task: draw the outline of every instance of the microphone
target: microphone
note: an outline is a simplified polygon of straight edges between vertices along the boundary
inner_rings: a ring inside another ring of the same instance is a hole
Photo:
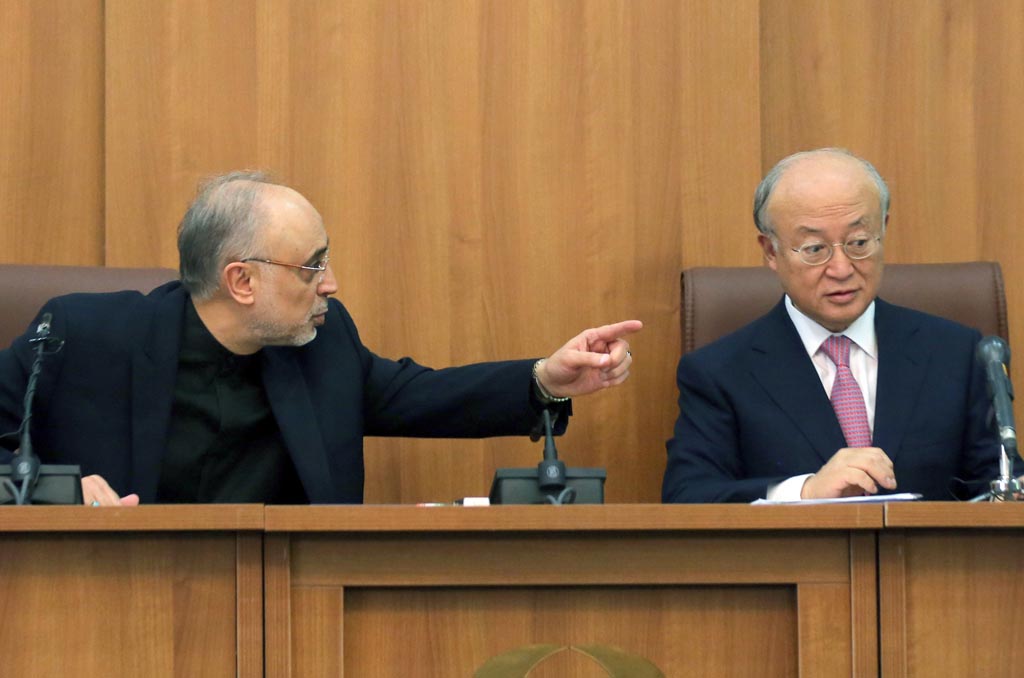
[[[35,394],[45,354],[58,352],[63,346],[63,340],[51,336],[52,314],[48,312],[43,314],[29,343],[34,346],[35,355],[28,378],[24,397],[22,421],[17,431],[0,437],[0,444],[9,447],[17,440],[17,448],[10,467],[0,467],[0,504],[12,501],[18,505],[30,504],[41,476],[48,478],[41,499],[44,503],[81,503],[80,469],[76,466],[41,466],[40,460],[33,452],[31,436],[31,424]]]
[[[996,429],[1003,447],[1008,453],[1019,454],[1012,406],[1013,392],[1009,376],[1010,350],[1005,341],[999,337],[990,336],[984,338],[978,343],[975,354],[977,360],[985,371],[988,394],[991,400]]]
[[[36,337],[29,341],[32,343],[37,343],[41,341],[45,341],[49,336],[52,319],[52,314],[48,312],[43,314],[36,329]]]
[[[566,468],[564,463],[558,459],[553,436],[551,415],[548,409],[544,408],[543,412],[544,440],[543,460],[539,463],[537,468],[538,484],[542,491],[549,492],[562,492],[566,485]],[[574,491],[572,498],[576,497]]]
[[[553,423],[557,416],[545,407],[538,425],[531,432],[530,437],[535,443],[543,434],[544,440],[543,460],[534,468],[500,468],[496,470],[489,496],[490,504],[604,504],[604,485],[607,472],[602,468],[568,468],[559,458],[554,442]]]
[[[36,347],[36,355],[28,379],[23,405],[23,416],[19,431],[19,448],[12,466],[11,481],[22,484],[21,503],[28,503],[38,479],[40,462],[33,452],[30,431],[35,393],[48,339],[49,339],[52,320],[52,314],[47,312],[42,317],[36,328],[35,336],[29,341]]]

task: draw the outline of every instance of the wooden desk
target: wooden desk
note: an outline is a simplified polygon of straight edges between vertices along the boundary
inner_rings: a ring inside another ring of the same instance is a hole
[[[883,676],[897,678],[909,676],[954,676],[1019,675],[1024,665],[1024,652],[1020,640],[1024,635],[1024,504],[977,504],[924,502],[891,504],[886,506],[886,526],[879,538],[879,567],[881,652]]]
[[[0,675],[46,677],[174,676],[183,677],[263,676],[262,589],[262,551],[263,505],[149,506],[129,508],[55,507],[0,507]]]
[[[876,580],[876,531],[882,526],[883,506],[814,506],[795,507],[614,505],[553,507],[509,506],[483,508],[386,506],[265,508],[266,676],[315,676],[448,678],[471,675],[488,658],[528,643],[607,644],[650,659],[668,676],[876,676],[878,671]],[[536,678],[605,676],[578,655],[564,652],[532,673]]]

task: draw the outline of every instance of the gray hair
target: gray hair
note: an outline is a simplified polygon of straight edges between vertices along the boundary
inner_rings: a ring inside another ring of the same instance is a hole
[[[767,204],[778,182],[787,170],[798,161],[812,155],[826,153],[842,155],[858,161],[876,185],[878,191],[881,211],[881,234],[884,235],[886,220],[890,204],[890,193],[887,185],[875,167],[868,161],[859,157],[844,148],[829,147],[795,153],[782,159],[767,173],[758,186],[755,192],[753,208],[753,214],[755,225],[761,233],[772,238],[776,236],[774,227],[767,213]]]
[[[261,200],[264,185],[280,185],[262,172],[245,170],[212,177],[203,182],[178,227],[178,242],[181,282],[196,300],[207,300],[219,289],[221,271],[230,262],[256,256],[260,245],[259,228],[263,215]]]

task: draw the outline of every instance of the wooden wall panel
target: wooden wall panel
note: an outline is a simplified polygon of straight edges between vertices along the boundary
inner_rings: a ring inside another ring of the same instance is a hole
[[[1020,592],[1019,573],[1022,551],[1020,532],[1013,530],[907,530],[904,535],[887,530],[883,535],[880,569],[882,664],[883,675],[912,677],[935,675],[988,675],[1020,664],[1023,653],[1016,642],[1021,630],[1019,607]]]
[[[791,588],[785,587],[653,587],[644,589],[572,587],[569,591],[549,588],[503,589],[346,589],[345,618],[332,618],[327,633],[297,619],[298,628],[307,635],[319,632],[320,646],[332,649],[330,641],[345,639],[334,653],[344,656],[344,674],[369,678],[416,675],[425,678],[469,675],[492,657],[522,646],[545,643],[557,645],[609,645],[653,662],[666,676],[723,675],[724,666],[732,676],[791,676],[797,674],[797,617]],[[571,652],[541,663],[530,675],[539,678],[588,678],[606,675],[589,659]],[[829,669],[819,665],[811,670],[816,675],[829,675]],[[402,633],[394,632],[399,619]],[[312,671],[295,675],[318,675]]]
[[[186,540],[168,534],[133,537],[112,533],[100,535],[62,535],[62,540],[40,535],[5,535],[0,555],[0,608],[11,622],[0,625],[0,647],[3,651],[4,675],[50,678],[122,675],[188,677],[235,675],[238,662],[243,662],[251,677],[263,646],[236,648],[236,540],[234,535],[192,535]]]
[[[257,86],[257,6],[247,0],[187,0],[180,2],[154,3],[131,0],[107,0],[106,5],[106,125],[107,181],[106,264],[113,266],[154,265],[177,267],[175,228],[195,192],[197,181],[203,176],[259,164],[256,154]]]
[[[800,0],[796,2],[763,2],[762,10],[763,59],[761,74],[765,169],[792,151],[825,146],[844,146],[872,161],[889,183],[893,196],[890,229],[885,242],[888,262],[925,262],[976,259],[980,253],[976,216],[975,127],[971,86],[976,62],[974,13],[969,3],[921,1],[882,3],[873,0],[823,3]],[[937,227],[942,229],[942,237],[935,237]]]
[[[0,61],[3,65],[0,80],[0,263],[65,264],[103,264],[103,4],[101,0],[5,0],[0,3]]]
[[[1018,388],[1024,388],[1024,335],[1021,331],[1021,323],[1024,319],[1024,269],[1019,264],[1024,258],[1024,240],[1020,237],[1021,223],[1024,218],[1024,138],[1020,114],[1024,106],[1024,3],[1018,0],[1005,7],[998,4],[982,3],[978,7],[976,23],[978,34],[974,85],[977,137],[976,184],[977,205],[974,224],[979,240],[979,258],[1001,261],[1006,281],[1012,345],[1015,341],[1016,358],[1012,364],[1012,377]],[[1019,421],[1024,411],[1018,404],[1016,412]]]

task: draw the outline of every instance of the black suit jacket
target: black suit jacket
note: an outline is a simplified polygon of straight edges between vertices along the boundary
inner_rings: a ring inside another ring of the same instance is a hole
[[[352,319],[339,301],[331,298],[326,320],[313,341],[302,347],[267,347],[262,352],[264,387],[284,441],[311,503],[356,503],[362,500],[364,473],[362,436],[387,435],[430,437],[473,437],[528,434],[537,421],[537,411],[530,395],[532,360],[497,362],[431,371],[407,358],[396,361],[379,358],[362,345]],[[66,340],[62,351],[48,358],[39,382],[32,428],[34,448],[44,462],[80,464],[84,475],[101,474],[119,494],[138,493],[142,501],[155,501],[162,455],[166,450],[182,326],[188,295],[178,282],[171,282],[146,295],[135,292],[69,295],[51,300],[40,313],[53,313],[52,334]],[[23,395],[33,356],[28,333],[0,353],[0,432],[13,431],[20,423]]]
[[[732,334],[681,358],[677,374],[680,412],[672,439],[667,442],[668,462],[663,485],[664,502],[746,502],[765,497],[768,487],[789,477],[816,472],[845,442],[831,403],[785,309],[783,300],[770,313]],[[980,333],[949,321],[878,300],[875,315],[879,362],[873,445],[884,450],[894,463],[899,492],[918,492],[931,500],[963,498],[988,488],[984,483],[998,475],[998,443],[986,420],[989,408],[983,374],[973,357]]]

